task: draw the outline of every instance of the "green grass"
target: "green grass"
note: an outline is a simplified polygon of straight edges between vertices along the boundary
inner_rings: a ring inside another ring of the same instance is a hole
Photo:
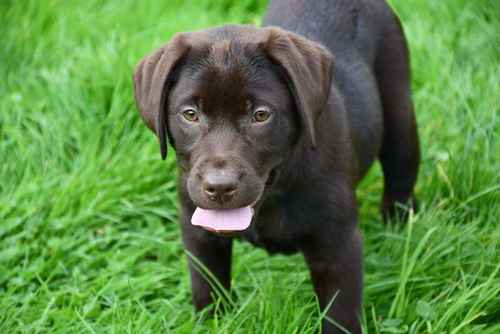
[[[132,99],[131,74],[134,63],[177,32],[233,22],[258,23],[266,1],[147,1],[115,0],[105,1],[5,0],[0,3],[0,229],[0,333],[314,333],[321,321],[307,270],[300,255],[285,261],[283,256],[268,257],[263,251],[238,242],[234,254],[233,283],[236,296],[234,307],[223,316],[208,320],[192,311],[185,253],[179,239],[174,155],[162,163],[155,138],[142,124]],[[463,0],[435,1],[395,0],[390,2],[401,17],[411,46],[414,94],[423,152],[418,192],[422,207],[406,227],[391,228],[381,225],[377,207],[382,188],[380,168],[376,165],[359,190],[361,208],[360,221],[365,243],[364,326],[366,333],[500,333],[500,37],[499,6],[492,0],[471,1]]]

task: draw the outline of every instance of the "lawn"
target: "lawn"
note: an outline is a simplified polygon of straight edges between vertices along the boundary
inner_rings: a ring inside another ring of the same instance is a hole
[[[211,320],[192,312],[186,258],[179,236],[174,154],[170,154],[167,162],[161,161],[155,137],[143,125],[133,101],[131,78],[132,68],[142,56],[170,38],[173,33],[232,22],[258,23],[266,2],[261,0],[179,1],[89,0],[85,1],[39,0],[0,1],[0,258],[0,333],[315,333],[320,325],[320,315],[302,256],[270,256],[244,243],[236,243],[233,272],[234,300],[228,312]],[[401,17],[411,48],[414,97],[421,138],[423,157],[417,192],[422,205],[406,226],[384,227],[377,209],[383,185],[379,165],[374,167],[359,189],[360,222],[365,244],[365,280],[363,326],[366,333],[500,333],[500,5],[494,0],[449,0],[445,1],[391,0],[392,5]]]

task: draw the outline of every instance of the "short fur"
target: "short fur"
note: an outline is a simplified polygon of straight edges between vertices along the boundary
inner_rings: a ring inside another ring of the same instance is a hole
[[[270,3],[263,27],[232,25],[197,32],[177,34],[172,40],[139,63],[134,75],[136,101],[144,121],[158,135],[163,159],[167,152],[167,140],[175,148],[179,167],[179,189],[182,218],[181,227],[184,247],[212,272],[225,288],[230,288],[232,238],[216,234],[191,225],[190,220],[195,208],[218,209],[252,206],[255,212],[251,227],[236,235],[270,251],[288,253],[299,251],[304,254],[321,308],[335,298],[327,316],[353,333],[361,333],[359,321],[362,290],[362,241],[358,229],[355,187],[377,157],[381,161],[385,184],[381,208],[385,218],[392,217],[400,204],[414,205],[413,189],[416,181],[420,157],[418,137],[411,98],[409,60],[405,38],[397,17],[383,0],[275,0]],[[210,285],[190,261],[193,302],[198,310],[213,302],[213,292]],[[262,105],[269,111],[267,120],[258,123],[253,115]],[[325,320],[323,327],[324,333],[341,333],[337,326]],[[182,112],[191,107],[198,117],[188,120]]]

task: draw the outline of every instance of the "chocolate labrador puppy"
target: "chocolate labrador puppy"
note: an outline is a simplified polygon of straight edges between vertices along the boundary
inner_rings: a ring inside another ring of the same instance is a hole
[[[399,203],[411,206],[420,157],[418,138],[410,91],[409,59],[405,38],[397,17],[384,0],[273,0],[270,4],[262,27],[231,25],[195,32],[177,34],[164,46],[141,60],[134,73],[136,103],[146,125],[158,135],[162,158],[166,157],[168,140],[177,153],[183,241],[186,249],[208,268],[227,290],[230,286],[232,238],[224,235],[229,232],[273,253],[303,252],[320,305],[324,309],[334,298],[323,325],[324,333],[339,333],[346,329],[353,333],[360,333],[362,282],[362,241],[358,229],[355,187],[377,157],[381,161],[385,185],[381,208],[384,216],[389,217],[396,213]],[[201,309],[213,302],[213,289],[191,259],[190,265],[193,300],[196,309]]]

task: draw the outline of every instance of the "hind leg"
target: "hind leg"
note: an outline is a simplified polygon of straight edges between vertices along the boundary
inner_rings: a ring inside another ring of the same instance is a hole
[[[382,147],[379,159],[381,163],[384,176],[384,192],[381,207],[382,213],[385,220],[399,216],[403,219],[406,215],[408,206],[415,209],[416,201],[413,192],[417,177],[420,160],[420,150],[416,122],[411,95],[411,90],[409,57],[406,42],[401,26],[397,17],[393,16],[393,21],[386,30],[376,58],[375,71],[382,102],[384,123],[384,134]]]

